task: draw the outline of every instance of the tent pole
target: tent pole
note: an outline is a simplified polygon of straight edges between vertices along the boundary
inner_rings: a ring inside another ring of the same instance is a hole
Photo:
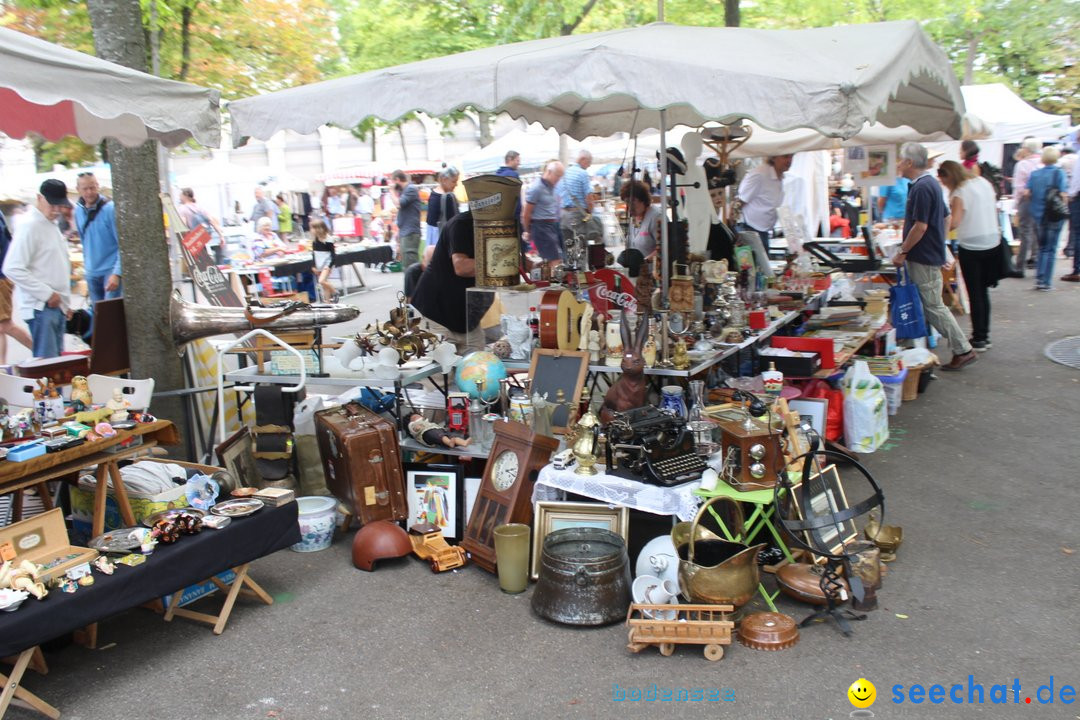
[[[667,204],[667,190],[668,176],[666,170],[666,110],[660,109],[659,133],[660,148],[658,173],[661,180],[661,205],[664,209],[661,216],[661,307],[665,309],[668,305],[669,277],[669,232],[668,209],[663,207]],[[672,220],[675,218],[675,207],[670,208]],[[662,9],[662,0],[660,0]]]

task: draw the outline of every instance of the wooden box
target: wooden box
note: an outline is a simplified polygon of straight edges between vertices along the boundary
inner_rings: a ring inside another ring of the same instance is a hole
[[[25,560],[41,565],[50,565],[39,578],[44,583],[62,575],[69,569],[94,560],[100,554],[95,550],[70,544],[62,510],[57,508],[0,529],[0,551],[5,559],[10,558],[15,565]]]
[[[728,458],[729,448],[734,448],[736,464],[732,483],[738,490],[754,490],[772,488],[776,483],[776,473],[782,469],[785,463],[780,444],[780,436],[778,431],[770,432],[763,423],[755,422],[755,429],[748,432],[741,421],[720,422],[722,433],[722,450],[724,459]],[[756,463],[763,464],[765,472],[761,478],[755,478],[751,472],[751,467]],[[761,458],[755,458],[754,454],[761,454]]]

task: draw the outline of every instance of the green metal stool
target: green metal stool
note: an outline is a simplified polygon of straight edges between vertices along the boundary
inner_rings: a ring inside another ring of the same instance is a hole
[[[707,508],[726,539],[730,541],[751,544],[763,530],[767,528],[788,562],[796,562],[773,522],[776,511],[774,500],[774,490],[768,489],[741,491],[736,489],[721,479],[713,491],[695,490],[693,494],[706,499],[717,497],[726,497],[740,502],[755,505],[754,509],[744,523],[745,537],[733,535],[715,509],[711,507]],[[770,595],[760,582],[758,590],[772,611],[776,611],[774,600],[780,593],[779,589]]]

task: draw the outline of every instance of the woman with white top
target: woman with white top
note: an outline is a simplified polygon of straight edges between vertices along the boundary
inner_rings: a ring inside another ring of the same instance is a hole
[[[997,217],[996,194],[990,182],[979,176],[972,176],[960,163],[945,160],[938,169],[938,178],[950,193],[950,206],[949,229],[955,229],[959,246],[959,261],[970,301],[972,329],[971,345],[976,352],[983,352],[992,347],[989,336],[990,312],[989,287],[994,286],[1001,277],[1002,264],[1000,251],[1001,235]]]

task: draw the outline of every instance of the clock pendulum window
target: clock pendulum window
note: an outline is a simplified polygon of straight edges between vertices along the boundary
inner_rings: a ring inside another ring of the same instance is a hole
[[[534,433],[524,424],[513,422],[495,422],[494,439],[478,496],[468,523],[461,546],[471,554],[474,563],[490,572],[495,572],[494,530],[497,526],[509,523],[531,524],[532,514],[531,495],[538,471],[549,461],[551,454],[558,446],[558,441],[554,438]]]

